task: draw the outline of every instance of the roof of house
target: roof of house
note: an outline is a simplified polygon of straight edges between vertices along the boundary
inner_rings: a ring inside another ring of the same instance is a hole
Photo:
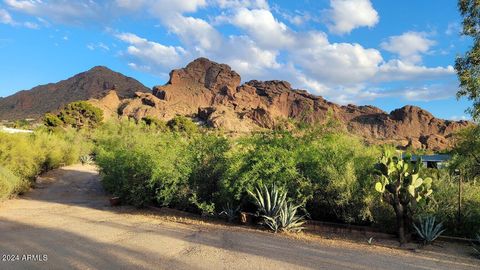
[[[433,155],[412,155],[412,161],[415,161],[419,159],[420,157],[423,162],[443,162],[447,161],[451,159],[451,155],[443,154],[435,154]]]

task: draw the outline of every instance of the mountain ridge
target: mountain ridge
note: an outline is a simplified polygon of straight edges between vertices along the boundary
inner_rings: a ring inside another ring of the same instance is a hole
[[[437,151],[451,147],[453,132],[472,124],[467,121],[453,121],[436,118],[429,112],[419,107],[409,105],[393,110],[389,113],[370,105],[357,106],[352,104],[339,105],[301,89],[294,89],[289,82],[280,80],[263,81],[253,80],[243,83],[239,74],[225,64],[220,64],[205,58],[198,58],[183,68],[171,70],[169,80],[165,85],[155,86],[151,90],[132,78],[124,76],[105,67],[98,66],[55,84],[49,84],[33,88],[29,91],[23,91],[0,100],[0,119],[10,115],[25,116],[24,112],[18,113],[19,109],[25,108],[30,112],[35,107],[38,117],[48,111],[56,110],[68,101],[87,100],[104,111],[107,117],[126,117],[138,120],[148,116],[167,121],[177,115],[183,115],[193,117],[207,126],[237,133],[249,132],[261,129],[273,129],[288,119],[306,123],[322,122],[332,116],[342,124],[342,128],[371,142],[393,142],[399,146],[427,149]],[[60,94],[70,94],[62,86],[66,84],[76,95],[58,98],[50,88],[59,90]],[[45,102],[44,106],[37,106],[27,103],[42,91],[47,91],[34,100]],[[7,104],[14,104],[14,108],[9,108]]]
[[[36,86],[28,90],[21,90],[9,96],[0,99],[0,120],[10,120],[28,118],[38,118],[47,112],[54,111],[71,102],[81,100],[87,100],[93,98],[100,98],[106,95],[109,90],[115,89],[121,98],[126,98],[133,97],[135,92],[147,92],[151,90],[149,89],[135,79],[111,70],[104,66],[96,66],[88,70],[77,74],[67,79],[62,80],[55,83],[49,83]]]

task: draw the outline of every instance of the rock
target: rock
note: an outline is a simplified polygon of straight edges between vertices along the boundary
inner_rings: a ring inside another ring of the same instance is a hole
[[[87,99],[113,117],[118,111],[118,116],[139,119],[146,116],[152,116],[166,121],[177,115],[181,115],[198,118],[211,127],[218,128],[231,132],[246,132],[273,128],[278,125],[284,125],[286,119],[296,122],[319,123],[334,120],[339,123],[338,127],[362,137],[370,143],[395,143],[400,147],[410,147],[438,151],[451,147],[452,134],[458,130],[472,124],[466,121],[449,121],[436,118],[430,113],[418,107],[412,106],[405,106],[388,113],[372,106],[358,106],[350,104],[345,106],[335,104],[301,89],[293,89],[289,82],[278,80],[264,81],[252,80],[242,84],[240,75],[231,69],[228,65],[216,63],[205,58],[198,58],[185,67],[171,71],[168,83],[162,86],[155,86],[151,92],[135,80],[101,67],[97,67],[56,84],[41,86],[30,91],[24,91],[0,100],[0,117],[13,115],[22,116],[45,112],[56,108],[65,102]],[[115,88],[114,92],[105,89]]]
[[[10,120],[30,118],[39,118],[48,112],[54,112],[60,109],[67,104],[76,101],[94,99],[100,99],[106,96],[111,90],[115,91],[120,99],[130,98],[133,97],[135,92],[150,92],[150,90],[135,79],[126,76],[102,66],[97,66],[85,72],[80,73],[68,79],[55,83],[38,86],[26,91],[21,91],[15,94],[0,100],[0,119]]]
[[[455,131],[470,124],[469,122],[457,122],[438,119],[428,112],[418,107],[412,106],[405,106],[388,113],[372,106],[358,106],[350,104],[346,106],[341,106],[327,101],[321,97],[310,94],[305,90],[293,89],[289,82],[279,80],[265,81],[251,80],[240,86],[241,77],[227,65],[219,64],[204,58],[200,58],[188,64],[185,68],[171,71],[169,82],[163,86],[158,86],[153,89],[154,95],[168,104],[168,110],[177,114],[197,116],[213,127],[234,131],[240,131],[268,128],[272,128],[282,119],[289,119],[311,123],[324,122],[328,119],[335,119],[350,132],[360,136],[372,143],[395,142],[401,147],[410,146],[414,148],[423,148],[431,150],[443,149],[449,146],[449,136]]]

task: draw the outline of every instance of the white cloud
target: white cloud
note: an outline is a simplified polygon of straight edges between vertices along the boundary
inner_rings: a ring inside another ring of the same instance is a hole
[[[460,24],[457,22],[452,22],[447,25],[447,29],[445,30],[445,34],[448,35],[456,35],[460,34],[461,30],[462,30]]]
[[[416,80],[414,79],[430,80],[436,78],[447,76],[455,74],[455,70],[452,66],[442,67],[428,67],[416,65],[407,62],[403,62],[402,60],[395,59],[389,61],[385,63],[379,67],[379,73],[375,80],[380,81],[388,82],[386,81],[407,80]]]
[[[350,33],[354,29],[361,27],[372,27],[379,22],[379,16],[376,10],[374,9],[370,0],[330,0],[330,9],[324,12],[328,20],[328,28],[332,33],[341,34]]]
[[[464,120],[468,121],[472,121],[470,120],[472,119],[464,115],[458,116],[454,115],[456,116],[453,116],[449,117],[449,120],[456,121]]]
[[[380,52],[375,49],[364,49],[360,44],[340,43],[329,43],[325,34],[318,32],[312,32],[302,39],[290,53],[290,60],[299,66],[308,76],[329,84],[338,84],[349,85],[371,79],[376,73],[383,60]]]
[[[278,51],[262,49],[252,40],[246,36],[231,36],[226,40],[224,42],[221,51],[213,52],[209,56],[219,61],[229,64],[235,70],[244,78],[255,78],[260,79],[268,76],[272,76],[273,71],[277,71],[281,66],[277,61]]]
[[[88,49],[93,51],[94,50],[100,49],[106,51],[110,51],[110,47],[102,42],[97,42],[99,43],[90,43],[85,46],[88,48]]]
[[[456,94],[457,88],[455,85],[445,84],[436,84],[432,85],[427,85],[420,87],[409,87],[398,92],[403,95],[406,100],[413,101],[425,101],[440,100],[450,98]]]
[[[165,22],[168,29],[179,37],[188,47],[201,54],[205,54],[210,51],[219,49],[222,37],[221,36],[214,27],[202,19],[191,17],[187,17],[177,14],[168,18]]]
[[[41,27],[36,23],[30,22],[26,21],[28,22],[24,22],[23,25],[28,28],[33,29],[38,29]]]
[[[225,9],[247,8],[260,9],[269,9],[269,5],[267,0],[215,0],[216,3],[220,8]]]
[[[427,53],[430,49],[436,42],[427,38],[426,34],[422,32],[414,32],[410,31],[397,36],[393,36],[389,37],[387,41],[381,43],[381,47],[385,50],[393,53],[398,54],[401,59],[410,63],[417,63],[421,62],[422,58],[422,54]]]
[[[108,18],[109,13],[103,12],[107,10],[105,6],[94,1],[90,0],[67,1],[61,0],[41,1],[43,0],[4,0],[5,4],[12,9],[34,16],[45,17],[57,22],[78,24],[82,24],[87,19],[98,21]]]
[[[231,21],[232,24],[244,30],[261,46],[272,48],[276,48],[290,46],[294,43],[294,37],[291,31],[287,27],[286,25],[278,21],[269,10],[263,9],[258,9],[250,10],[245,8],[241,8],[235,14]]]
[[[39,25],[38,24],[33,22],[29,22],[29,21],[21,23],[14,20],[8,11],[4,9],[0,9],[0,23],[5,24],[7,24],[13,26],[23,26],[27,28],[34,29],[39,29]]]
[[[16,23],[14,21],[13,19],[9,13],[9,12],[4,9],[0,9],[0,23],[4,24],[8,24],[12,25]]]
[[[182,64],[188,55],[188,54],[182,47],[166,46],[140,37],[131,33],[122,33],[116,35],[117,38],[129,44],[129,45],[126,51],[127,55],[131,57],[139,63],[134,66],[147,66],[155,70],[155,69],[163,71],[168,68]]]

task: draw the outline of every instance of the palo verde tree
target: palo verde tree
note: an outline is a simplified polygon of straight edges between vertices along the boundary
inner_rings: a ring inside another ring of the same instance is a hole
[[[78,129],[85,128],[93,128],[98,126],[102,122],[103,118],[103,111],[96,107],[85,101],[78,101],[67,104],[57,115],[51,113],[47,113],[44,117],[44,123],[47,127],[70,126]]]
[[[378,175],[378,181],[375,185],[375,189],[382,194],[382,200],[392,206],[396,216],[397,228],[400,244],[406,243],[409,237],[412,224],[412,217],[414,213],[417,202],[428,196],[432,193],[431,185],[433,180],[430,177],[423,179],[419,177],[419,172],[422,162],[418,161],[414,163],[407,159],[404,160],[393,155],[389,152],[385,151],[379,163],[374,166]]]
[[[467,179],[478,179],[480,176],[480,126],[472,126],[465,128],[461,130],[455,134],[455,145],[453,149],[453,158],[451,162],[449,167],[452,169],[458,169],[461,173]]]
[[[463,17],[463,25],[462,34],[471,37],[473,40],[473,46],[463,55],[457,57],[455,67],[460,83],[460,88],[457,93],[457,98],[466,97],[473,102],[473,106],[468,111],[476,121],[480,116],[480,34],[480,1],[476,0],[458,0],[458,7],[460,12]]]

